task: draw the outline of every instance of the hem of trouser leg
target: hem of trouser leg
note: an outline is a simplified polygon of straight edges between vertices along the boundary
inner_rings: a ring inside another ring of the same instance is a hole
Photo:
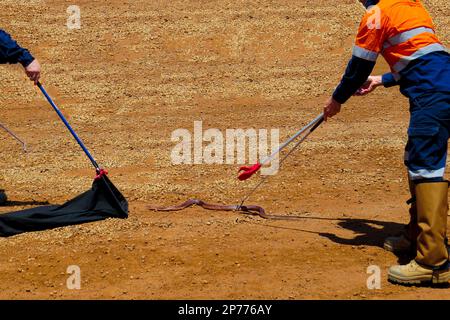
[[[450,181],[446,180],[445,179],[441,177],[436,177],[438,178],[426,178],[413,180],[413,183],[416,185],[426,183],[431,183],[444,182],[448,182],[446,183],[450,184]]]
[[[450,280],[448,275],[450,268],[450,261],[447,260],[442,266],[434,268],[433,271],[432,279],[432,283],[448,283],[449,279]]]
[[[446,262],[445,262],[440,266],[434,268],[434,271],[438,271],[448,269],[450,268],[450,260],[449,262],[448,257]]]
[[[450,262],[448,257],[447,260],[443,263],[437,266],[433,266],[425,264],[420,262],[415,259],[415,262],[420,266],[426,269],[429,269],[434,271],[438,271],[443,270],[447,268],[450,268]]]

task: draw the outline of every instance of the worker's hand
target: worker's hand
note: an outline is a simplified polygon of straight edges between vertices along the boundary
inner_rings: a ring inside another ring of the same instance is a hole
[[[339,113],[341,108],[341,104],[335,100],[331,97],[327,102],[324,108],[324,120],[327,121],[327,119],[332,117],[338,113]]]
[[[354,95],[357,96],[362,96],[366,95],[375,90],[378,86],[382,85],[382,76],[369,76],[369,77],[366,81],[358,90]]]
[[[33,81],[37,86],[38,80],[39,82],[41,72],[41,68],[40,64],[37,59],[35,59],[26,67],[25,68],[26,75],[28,76],[31,81]]]

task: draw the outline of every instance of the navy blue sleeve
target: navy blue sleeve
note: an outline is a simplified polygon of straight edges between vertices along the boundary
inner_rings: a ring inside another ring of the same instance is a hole
[[[340,83],[333,93],[333,97],[338,103],[344,104],[352,95],[356,93],[359,88],[363,85],[370,75],[374,68],[376,62],[370,61],[353,56],[349,62],[344,75]]]
[[[9,63],[10,64],[21,63],[25,67],[29,65],[34,59],[28,50],[19,46],[15,40],[11,38],[11,37],[8,33],[1,29],[0,30],[0,63],[3,64]]]
[[[398,83],[396,79],[395,79],[393,74],[391,73],[387,73],[382,76],[382,82],[383,86],[387,88],[398,85]]]

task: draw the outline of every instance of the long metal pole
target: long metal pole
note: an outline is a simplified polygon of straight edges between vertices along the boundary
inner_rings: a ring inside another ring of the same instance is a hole
[[[27,147],[25,142],[20,138],[12,131],[4,125],[1,123],[0,122],[0,127],[4,129],[7,132],[15,139],[20,143],[22,144],[22,148],[24,152],[27,152]]]
[[[322,120],[323,120],[324,115],[322,112],[321,114],[308,124],[291,137],[284,143],[273,153],[268,157],[261,161],[261,165],[268,163],[273,160],[278,153],[279,153],[293,141],[307,130],[315,125]]]
[[[279,168],[287,158],[299,147],[301,143],[305,141],[307,137],[319,127],[323,122],[324,121],[323,114],[322,114],[307,126],[305,127],[306,129],[302,131],[302,133],[307,129],[309,128],[309,130],[294,146],[281,160],[279,164]],[[267,175],[261,179],[261,180],[242,200],[238,208],[241,208],[244,204],[256,190],[258,190],[261,185],[271,176]],[[309,125],[313,124],[312,127]],[[298,133],[296,136],[299,137]]]
[[[50,104],[68,129],[77,142],[88,157],[93,165],[96,168],[97,172],[101,170],[99,166],[82,141],[78,136],[71,126],[62,113],[45,90],[40,82],[38,82],[37,85]]]

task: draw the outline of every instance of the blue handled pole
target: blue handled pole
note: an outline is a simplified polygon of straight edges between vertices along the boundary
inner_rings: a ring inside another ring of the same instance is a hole
[[[97,171],[98,173],[101,169],[93,157],[85,146],[82,141],[75,132],[62,113],[45,90],[40,82],[38,82],[37,85],[50,104],[68,129],[77,142],[88,157]]]

